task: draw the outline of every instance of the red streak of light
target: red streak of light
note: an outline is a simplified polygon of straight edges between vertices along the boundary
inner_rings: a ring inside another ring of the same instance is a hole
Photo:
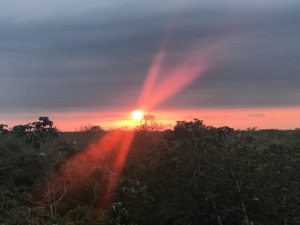
[[[144,106],[141,107],[150,109],[155,107],[169,98],[174,95],[182,89],[187,86],[193,81],[205,72],[208,66],[203,56],[197,54],[193,54],[184,61],[178,65],[171,71],[169,73],[165,74],[166,78],[161,82],[157,85],[156,89],[152,91],[151,95],[148,95],[148,98],[145,99]]]
[[[160,73],[161,65],[164,59],[165,55],[165,54],[164,50],[161,50],[157,55],[154,60],[152,65],[149,70],[148,74],[144,83],[144,85],[140,96],[138,105],[140,105],[141,106],[137,108],[145,109],[145,100],[149,99],[151,95],[155,84],[159,74]]]
[[[137,108],[144,110],[152,109],[162,103],[166,100],[174,95],[187,86],[196,79],[202,75],[209,69],[216,60],[220,54],[224,49],[224,41],[212,44],[208,44],[206,48],[199,48],[187,54],[185,58],[170,70],[162,74],[161,70],[163,62],[165,58],[165,41],[164,41],[149,70],[144,83],[142,91],[139,99]],[[159,81],[159,77],[163,77]]]
[[[110,181],[102,194],[103,198],[100,202],[100,207],[104,209],[106,209],[110,206],[113,196],[113,192],[115,188],[118,184],[124,167],[127,159],[128,154],[132,141],[134,137],[134,132],[132,131],[126,131],[122,133],[122,136],[120,140],[120,144],[116,154],[115,158],[112,162],[112,170],[115,174],[116,175],[112,176]]]
[[[173,24],[169,24],[166,29],[160,46],[159,50],[154,59],[151,66],[150,67],[145,81],[138,102],[138,106],[142,106],[144,101],[150,97],[152,93],[156,83],[161,71],[161,67],[165,59],[167,45],[169,44],[170,35],[173,28]],[[142,107],[137,107],[140,108]]]
[[[106,134],[93,146],[89,147],[69,160],[65,166],[62,171],[65,178],[74,181],[83,181],[93,176],[94,170],[101,167],[106,166],[111,169],[112,174],[108,178],[108,180],[102,188],[99,194],[100,198],[99,207],[106,209],[109,207],[113,197],[115,187],[117,186],[126,162],[127,157],[134,135],[134,131],[114,131]]]

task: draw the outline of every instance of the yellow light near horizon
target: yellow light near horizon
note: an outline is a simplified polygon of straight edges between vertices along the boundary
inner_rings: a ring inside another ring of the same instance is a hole
[[[143,113],[143,112],[139,110],[136,110],[132,112],[131,115],[131,116],[133,120],[137,120],[137,121],[142,119],[144,114]]]

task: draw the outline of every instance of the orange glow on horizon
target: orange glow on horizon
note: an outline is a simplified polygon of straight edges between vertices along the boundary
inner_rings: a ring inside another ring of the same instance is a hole
[[[156,116],[157,119],[164,125],[171,125],[167,128],[172,128],[178,120],[191,120],[195,118],[203,120],[205,124],[216,126],[229,126],[238,129],[244,129],[255,126],[261,129],[289,129],[300,128],[300,107],[274,107],[256,108],[206,108],[184,109],[178,109],[174,108],[168,109],[160,109],[149,111],[148,113]],[[63,131],[79,131],[82,126],[90,124],[91,125],[99,125],[106,130],[127,127],[132,128],[136,125],[131,117],[130,109],[123,109],[123,110],[107,112],[80,112],[80,111],[72,113],[68,112],[54,112],[50,113],[44,112],[36,114],[25,114],[20,112],[5,114],[1,115],[9,119],[1,122],[9,125],[11,127],[15,125],[28,123],[36,120],[40,115],[47,115],[54,121],[54,125],[59,129]],[[17,120],[21,117],[26,118],[23,120]]]
[[[238,129],[244,129],[248,127],[256,126],[260,129],[289,129],[300,128],[300,107],[268,107],[264,108],[207,108],[185,109],[178,109],[174,108],[170,109],[160,109],[149,111],[148,113],[156,116],[156,117],[163,125],[175,125],[177,120],[191,120],[195,118],[203,120],[205,124],[216,126],[229,126]],[[82,112],[78,111],[73,113],[69,112],[55,112],[49,113],[45,112],[33,114],[25,114],[21,112],[11,113],[1,115],[9,119],[1,122],[9,125],[9,127],[13,127],[14,125],[23,124],[34,121],[41,115],[47,115],[54,121],[54,125],[61,131],[78,131],[85,125],[99,125],[106,130],[127,127],[134,127],[134,123],[129,112],[130,110],[125,109],[113,112]],[[22,117],[26,118],[22,120],[17,119]]]

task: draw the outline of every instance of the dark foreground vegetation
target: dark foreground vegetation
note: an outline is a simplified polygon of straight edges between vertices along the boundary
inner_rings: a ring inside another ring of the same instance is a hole
[[[63,169],[72,160],[89,149],[101,154],[103,149],[97,149],[97,141],[109,133],[95,127],[84,132],[58,133],[47,119],[41,118],[39,126],[27,127],[24,131],[11,131],[5,126],[0,126],[1,133],[0,138],[0,225],[18,225],[61,224],[76,225],[101,224],[124,225],[128,224],[143,225],[165,224],[170,225],[269,225],[289,225],[300,224],[300,130],[283,131],[277,130],[260,130],[234,131],[228,127],[218,128],[206,126],[199,120],[178,122],[174,129],[161,132],[140,130],[135,133],[123,172],[115,189],[109,193],[113,198],[108,207],[101,207],[100,200],[107,196],[101,196],[109,179],[116,175],[109,162],[112,153],[105,153],[92,169],[92,173],[85,173],[80,166],[71,172],[76,176],[66,176]],[[86,166],[91,162],[85,160]]]

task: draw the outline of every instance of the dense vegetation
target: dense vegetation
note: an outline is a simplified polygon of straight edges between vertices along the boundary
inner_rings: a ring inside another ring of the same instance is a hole
[[[107,208],[98,203],[107,196],[101,196],[109,179],[115,175],[109,161],[113,152],[103,153],[100,158],[93,157],[91,161],[85,161],[87,165],[92,165],[90,174],[84,165],[73,167],[67,176],[63,169],[79,155],[97,148],[97,141],[109,133],[95,127],[82,132],[61,133],[57,135],[49,124],[42,124],[48,119],[42,118],[40,127],[33,127],[21,135],[17,132],[10,132],[6,126],[0,126],[2,130],[0,137],[0,225],[75,224],[129,224],[144,225],[148,224],[193,225],[203,224],[212,225],[259,224],[285,225],[300,224],[300,130],[283,131],[277,130],[260,130],[234,131],[229,127],[216,128],[204,125],[200,120],[178,122],[173,130],[159,131],[138,130],[135,134],[122,175],[114,192],[111,204]],[[29,132],[35,132],[35,141],[28,141]],[[103,149],[95,149],[99,153]],[[43,130],[43,135],[37,132]]]

